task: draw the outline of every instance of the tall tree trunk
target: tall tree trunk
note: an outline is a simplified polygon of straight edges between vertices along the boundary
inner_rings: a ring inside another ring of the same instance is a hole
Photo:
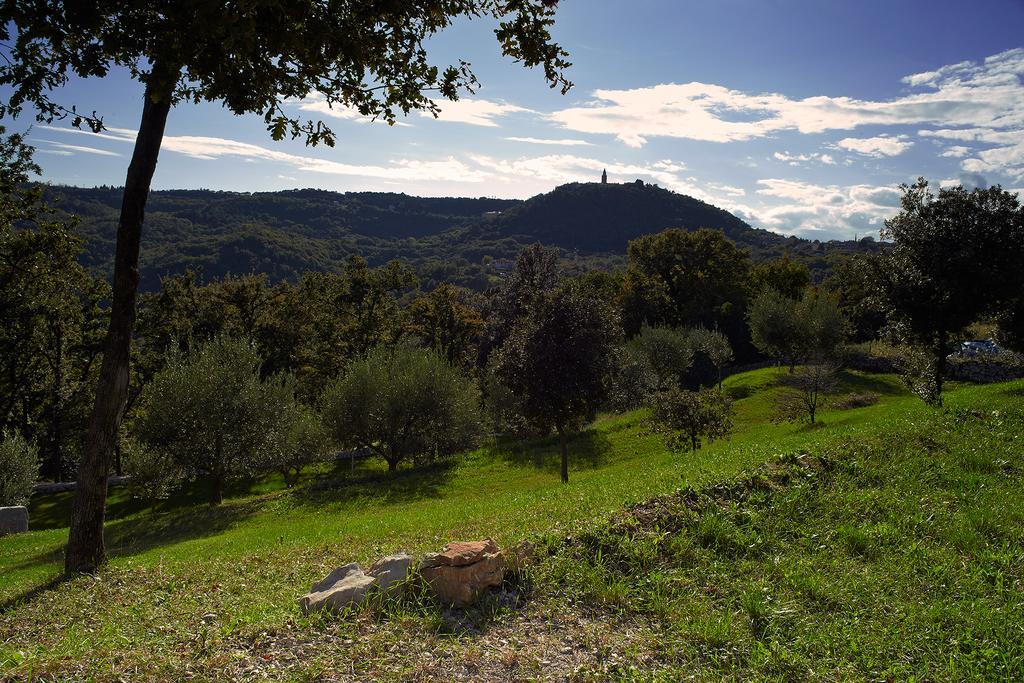
[[[144,211],[162,140],[177,72],[159,72],[154,66],[154,74],[169,74],[168,78],[153,77],[146,89],[142,116],[131,162],[127,173],[117,234],[114,278],[110,318],[95,398],[77,479],[68,544],[65,556],[65,572],[71,573],[92,571],[105,562],[106,556],[103,534],[108,475],[127,396],[130,344],[135,320],[139,251]]]
[[[568,483],[569,480],[568,465],[567,437],[562,426],[558,424],[557,429],[559,440],[561,459],[560,473],[562,483]]]

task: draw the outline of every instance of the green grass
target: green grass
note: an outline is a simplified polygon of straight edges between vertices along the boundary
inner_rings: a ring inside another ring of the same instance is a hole
[[[476,451],[453,462],[389,478],[376,463],[314,472],[297,491],[280,491],[277,478],[239,485],[223,507],[201,505],[203,491],[194,490],[153,513],[115,491],[107,536],[113,560],[100,576],[57,583],[66,529],[56,526],[68,508],[66,497],[33,501],[34,532],[0,540],[0,678],[35,673],[91,677],[173,677],[186,668],[200,678],[216,678],[249,647],[276,632],[301,643],[327,634],[351,639],[362,621],[328,623],[299,616],[294,599],[329,569],[348,561],[366,562],[395,550],[428,551],[452,539],[490,536],[505,544],[542,534],[549,540],[601,528],[616,510],[683,487],[703,487],[738,476],[793,451],[825,452],[875,440],[897,425],[926,423],[934,413],[906,394],[892,377],[852,373],[844,378],[847,391],[874,391],[883,397],[877,405],[845,411],[824,411],[819,428],[766,423],[772,403],[774,369],[728,377],[724,388],[736,397],[736,433],[693,454],[673,454],[643,425],[643,413],[604,417],[571,442],[571,483],[558,483],[556,443],[502,444]],[[772,634],[781,597],[772,592],[781,575],[801,595],[820,595],[822,605],[841,604],[853,589],[821,575],[829,567],[804,560],[803,541],[791,550],[773,533],[802,522],[796,501],[757,513],[760,526],[732,509],[700,517],[690,536],[672,542],[681,566],[666,565],[663,545],[649,540],[629,552],[648,558],[638,565],[663,606],[656,611],[682,639],[695,638],[714,652],[739,648],[743,654],[692,660],[714,677],[767,669],[752,668],[764,640],[736,635],[747,621]],[[892,510],[895,492],[863,500],[889,515],[832,514],[813,518],[829,547],[842,550],[844,562],[869,563],[904,539],[893,515],[911,512],[911,502]],[[977,508],[967,520],[942,531],[967,547],[993,552],[998,544],[1020,543],[1018,518]],[[386,622],[403,637],[436,648],[456,648],[463,659],[476,651],[472,638],[438,644],[438,611],[427,606]],[[629,581],[587,561],[596,578],[566,585],[589,585],[603,595],[590,606],[625,613],[636,591]],[[954,388],[946,401],[951,405],[1022,406],[1022,384]],[[727,598],[684,599],[678,588],[703,582],[720,581]],[[558,569],[558,554],[537,570],[536,609],[559,603],[545,596],[543,585]],[[779,570],[761,555],[753,565],[746,548],[773,543],[785,564]],[[991,459],[982,456],[970,465],[977,480],[1004,475]],[[314,675],[339,664],[314,657],[287,675]],[[804,629],[827,622],[794,623],[772,642],[790,642]],[[844,632],[852,641],[830,643],[838,652],[862,647],[853,624]],[[859,476],[886,480],[874,460],[867,459]],[[708,556],[718,564],[705,570],[687,558]],[[841,669],[855,678],[876,670],[864,667]],[[670,673],[677,664],[663,657],[658,667]],[[870,579],[851,570],[848,576],[867,586]],[[385,649],[387,638],[363,636]],[[787,531],[802,540],[803,528]],[[728,568],[739,568],[729,584]]]
[[[811,449],[815,456],[782,458],[735,487],[698,492],[689,506],[670,501],[626,514],[582,536],[577,547],[555,552],[546,579],[562,600],[573,599],[640,622],[650,664],[640,677],[627,667],[595,667],[590,673],[603,677],[676,680],[693,675],[707,680],[1021,680],[1024,676],[1024,414],[1021,388],[1003,387],[961,389],[947,401],[955,407],[941,412],[889,411],[876,415],[874,427]]]

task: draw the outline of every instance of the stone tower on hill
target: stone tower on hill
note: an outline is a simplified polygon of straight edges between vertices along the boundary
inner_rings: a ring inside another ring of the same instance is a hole
[[[602,171],[601,182],[603,184],[607,184],[608,180],[607,179],[607,174],[606,169]]]

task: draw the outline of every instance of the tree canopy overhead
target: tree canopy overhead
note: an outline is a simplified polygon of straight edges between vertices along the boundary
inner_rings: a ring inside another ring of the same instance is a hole
[[[125,68],[152,92],[171,97],[171,102],[220,102],[235,114],[262,113],[273,139],[303,137],[308,143],[334,145],[336,134],[321,121],[305,120],[288,113],[288,101],[319,95],[328,105],[354,109],[362,115],[393,122],[400,112],[441,110],[431,96],[453,99],[479,85],[467,61],[442,66],[431,62],[424,42],[460,18],[491,18],[499,22],[494,31],[502,53],[527,67],[541,67],[550,86],[566,92],[572,85],[564,75],[569,56],[550,36],[557,0],[427,0],[367,2],[344,0],[253,1],[242,3],[211,3],[198,0],[159,0],[144,3],[103,0],[70,3],[13,0],[0,13],[7,59],[0,66],[0,83],[14,89],[8,101],[0,106],[0,115],[18,116],[26,104],[37,110],[40,121],[71,118],[74,125],[102,129],[102,114],[79,111],[51,97],[73,77],[104,77],[115,67]]]

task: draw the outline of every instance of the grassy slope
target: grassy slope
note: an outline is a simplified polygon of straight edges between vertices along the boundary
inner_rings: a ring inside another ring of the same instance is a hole
[[[108,526],[115,559],[99,580],[82,578],[47,589],[59,566],[59,547],[67,531],[56,528],[0,540],[0,667],[15,672],[70,666],[94,673],[119,671],[130,661],[145,661],[150,674],[198,660],[211,667],[228,654],[223,644],[237,637],[295,621],[294,597],[329,568],[350,560],[365,561],[400,548],[419,551],[435,548],[450,539],[490,535],[503,542],[554,529],[575,530],[596,525],[619,507],[685,485],[697,486],[732,477],[779,454],[868,438],[885,420],[921,418],[928,410],[901,392],[890,377],[856,375],[847,379],[859,389],[867,387],[885,396],[878,406],[823,415],[825,426],[817,429],[763,423],[770,404],[770,369],[728,378],[725,388],[738,397],[735,436],[689,456],[673,455],[643,429],[639,413],[605,419],[573,443],[574,468],[568,489],[557,483],[555,449],[552,443],[474,453],[452,466],[381,481],[377,472],[361,472],[335,486],[319,485],[297,492],[240,496],[218,509],[183,507],[154,515],[123,505],[125,516]],[[1007,401],[1004,387],[954,390],[949,403]],[[217,614],[217,629],[203,627],[203,615]],[[38,519],[55,514],[39,509]]]
[[[1024,680],[1024,436],[1023,383],[1010,386],[964,389],[950,397],[951,410],[929,413],[912,410],[879,412],[874,430],[845,435],[803,459],[814,466],[776,463],[738,489],[710,492],[682,506],[678,498],[644,506],[584,535],[575,549],[557,551],[543,578],[564,603],[575,601],[634,627],[634,653],[629,662],[595,662],[587,669],[595,676],[671,680],[686,678],[756,680]],[[779,483],[779,468],[790,468]]]

